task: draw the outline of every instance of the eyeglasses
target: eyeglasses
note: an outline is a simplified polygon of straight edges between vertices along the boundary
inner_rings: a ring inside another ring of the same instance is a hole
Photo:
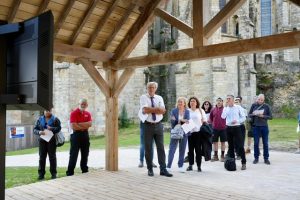
[[[206,103],[206,104],[203,105],[210,105]]]

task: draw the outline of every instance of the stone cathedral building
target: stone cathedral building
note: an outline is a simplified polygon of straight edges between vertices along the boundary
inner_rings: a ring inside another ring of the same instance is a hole
[[[299,62],[299,49],[288,50],[214,59],[187,63],[180,63],[165,67],[163,72],[159,70],[161,66],[149,69],[145,68],[136,69],[134,74],[120,95],[119,107],[125,105],[130,118],[138,121],[137,114],[139,107],[139,98],[146,90],[145,86],[148,80],[159,80],[158,77],[167,76],[165,82],[159,81],[159,87],[163,85],[163,91],[167,96],[166,104],[169,109],[175,106],[176,98],[180,96],[188,97],[197,96],[201,102],[208,100],[214,103],[217,97],[225,98],[227,94],[242,95],[245,107],[249,108],[257,92],[257,78],[260,72],[266,74],[274,69],[281,72],[292,70],[292,72],[298,74],[298,83],[292,92],[294,100],[299,105],[300,94],[299,89]],[[248,0],[213,36],[208,39],[207,44],[213,44],[263,36],[300,29],[300,8],[286,0]],[[105,123],[105,97],[98,88],[81,65],[70,63],[62,63],[54,62],[54,113],[62,120],[63,132],[67,133],[67,122],[71,109],[76,107],[80,98],[87,98],[89,102],[89,110],[93,117],[93,127],[90,131],[95,134],[103,134]],[[160,42],[177,49],[192,47],[192,39],[180,31],[168,33],[173,28],[158,19],[149,31],[143,38],[130,56],[140,56],[154,53],[158,49],[153,48],[157,43],[157,37],[152,36],[158,33],[161,35]],[[191,26],[191,0],[170,0],[166,10]],[[39,113],[30,111],[8,111],[8,119],[7,124],[30,124],[36,119]],[[226,0],[210,0],[205,2],[204,7],[205,12],[204,25],[226,4]],[[281,96],[281,92],[272,87],[271,92],[262,86],[258,89],[269,94],[277,93]],[[104,76],[105,72],[100,66],[98,70]]]

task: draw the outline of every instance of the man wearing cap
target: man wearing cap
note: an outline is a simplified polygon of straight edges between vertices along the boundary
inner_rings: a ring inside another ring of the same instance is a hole
[[[70,137],[70,141],[71,145],[70,148],[70,154],[68,168],[66,174],[67,176],[71,176],[74,175],[74,168],[75,170],[79,149],[81,152],[81,159],[80,166],[83,174],[84,173],[88,172],[88,166],[87,166],[89,151],[90,144],[89,139],[89,135],[88,130],[92,125],[92,121],[91,114],[85,109],[88,107],[88,103],[86,99],[81,99],[79,102],[79,107],[72,112],[71,111],[70,118],[70,125],[73,132]]]
[[[243,144],[242,137],[241,129],[240,125],[245,121],[246,117],[244,112],[240,105],[235,105],[234,102],[234,96],[232,95],[227,95],[227,99],[226,97],[227,102],[226,106],[223,110],[221,117],[226,120],[226,129],[228,144],[228,156],[232,158],[235,158],[234,153],[234,147],[236,143],[239,154],[241,157],[241,161],[242,165],[241,170],[246,170],[246,160],[244,148],[242,145]]]
[[[144,128],[145,155],[148,172],[148,176],[154,176],[153,168],[152,143],[154,139],[157,148],[157,152],[158,160],[160,167],[160,175],[170,177],[174,176],[168,172],[166,168],[165,154],[164,145],[163,125],[160,121],[163,119],[163,115],[166,111],[163,99],[161,96],[155,94],[157,89],[158,84],[155,82],[147,82],[147,94],[142,95],[140,98],[140,110],[142,113],[140,118],[142,118],[144,123]]]
[[[221,156],[220,161],[224,163],[225,143],[227,141],[226,134],[226,120],[221,118],[221,114],[222,114],[224,108],[223,105],[223,99],[219,97],[216,101],[216,105],[212,110],[210,114],[210,118],[209,119],[212,124],[213,130],[213,137],[212,139],[214,147],[214,155],[211,161],[217,161],[219,160],[218,155],[218,143],[220,137],[221,147]]]

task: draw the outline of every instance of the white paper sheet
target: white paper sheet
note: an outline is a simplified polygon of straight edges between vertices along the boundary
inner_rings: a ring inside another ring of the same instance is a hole
[[[191,118],[188,122],[189,123],[185,123],[181,126],[185,133],[188,133],[189,132],[196,127],[196,125]]]
[[[264,109],[260,110],[257,110],[253,111],[254,116],[255,115],[259,115],[264,113]]]
[[[41,135],[40,137],[47,142],[51,141],[50,140],[53,136],[54,135],[53,132],[47,129],[44,130],[45,134],[46,135]]]

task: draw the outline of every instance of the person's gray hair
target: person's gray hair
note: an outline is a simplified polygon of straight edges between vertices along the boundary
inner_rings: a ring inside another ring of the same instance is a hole
[[[156,89],[157,87],[158,89],[158,83],[156,82],[148,82],[147,84],[147,88],[150,86],[154,85]]]
[[[265,95],[264,94],[260,94],[256,97],[258,98],[256,99],[261,98],[265,99]]]
[[[229,97],[233,99],[234,99],[234,95],[230,94],[228,94],[227,97]]]
[[[87,103],[87,99],[83,98],[79,100],[79,104],[86,103]]]

